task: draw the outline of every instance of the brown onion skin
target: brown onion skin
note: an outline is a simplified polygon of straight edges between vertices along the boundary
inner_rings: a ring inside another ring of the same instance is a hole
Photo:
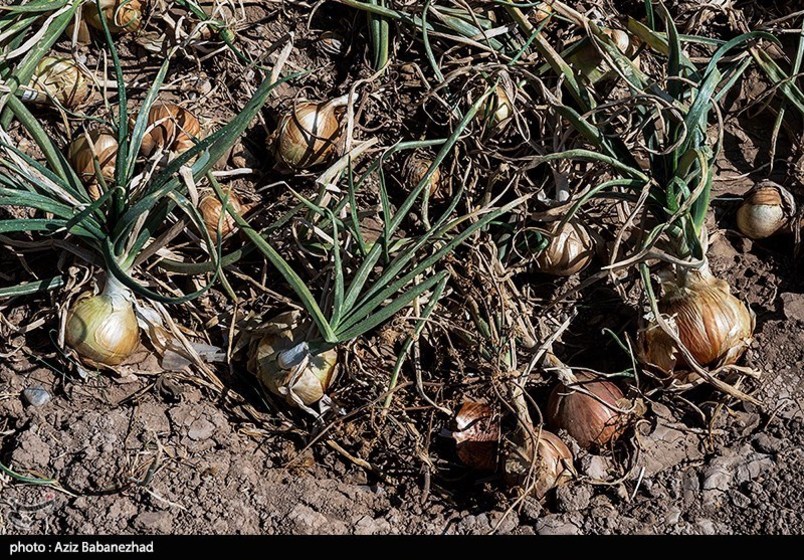
[[[622,434],[624,427],[624,415],[619,410],[619,401],[625,397],[618,386],[607,380],[596,380],[592,374],[580,373],[576,375],[579,382],[578,386],[596,397],[591,396],[562,384],[557,385],[552,391],[548,400],[547,413],[548,422],[552,428],[566,430],[583,448],[603,447],[615,440]]]
[[[703,367],[719,367],[736,363],[751,343],[755,326],[755,316],[748,306],[731,294],[728,283],[714,277],[710,273],[693,271],[688,273],[682,285],[667,283],[665,287],[667,292],[658,305],[663,315],[674,317],[679,338],[699,365]],[[655,322],[640,331],[638,338],[638,349],[641,362],[654,366],[667,375],[673,374],[677,371],[689,371],[690,367],[683,353],[676,348],[675,342]]]
[[[456,415],[455,419],[456,429],[452,433],[458,457],[463,464],[473,469],[484,471],[493,471],[497,470],[500,436],[500,418],[488,404],[472,401],[465,401]]]
[[[541,499],[554,488],[562,485],[573,476],[572,464],[573,456],[569,448],[558,436],[546,430],[534,427],[533,432],[538,441],[535,464],[531,454],[519,448],[509,450],[505,463],[504,482],[511,487],[519,487],[523,490],[529,490],[536,498]]]

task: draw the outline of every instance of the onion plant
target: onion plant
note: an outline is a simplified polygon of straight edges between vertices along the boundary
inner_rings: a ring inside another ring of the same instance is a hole
[[[9,91],[5,95],[6,107],[42,152],[45,161],[38,161],[15,146],[5,127],[0,127],[0,205],[24,210],[26,217],[0,220],[0,234],[20,234],[48,242],[59,239],[61,247],[105,270],[105,287],[101,295],[81,299],[68,314],[66,339],[88,363],[114,365],[123,360],[138,338],[133,306],[136,296],[155,302],[180,303],[202,295],[220,276],[220,243],[212,240],[190,196],[188,185],[203,178],[244,132],[278,82],[264,81],[241,112],[226,124],[165,165],[154,162],[141,163],[139,156],[144,137],[148,132],[148,117],[170,65],[171,55],[166,58],[145,97],[135,119],[129,112],[126,85],[117,52],[105,19],[101,18],[107,47],[116,74],[118,103],[116,118],[106,124],[117,138],[116,164],[111,182],[95,157],[95,178],[99,187],[95,197],[71,167],[58,146],[31,112],[14,95],[14,83],[26,83],[31,68],[44,53],[38,46],[15,68],[4,67],[4,81]],[[192,293],[164,295],[136,278],[145,274],[143,266],[187,224],[192,224],[206,244],[213,273],[208,283]],[[68,24],[70,12],[78,3],[62,3],[71,6],[47,27],[43,44],[52,43]],[[19,293],[30,291],[31,285],[19,285]],[[112,331],[132,329],[135,333],[123,335]],[[53,287],[56,283],[50,282],[42,287]]]

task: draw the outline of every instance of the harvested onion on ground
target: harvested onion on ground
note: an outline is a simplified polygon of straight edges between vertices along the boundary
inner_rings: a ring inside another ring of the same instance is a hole
[[[793,195],[781,186],[771,181],[764,181],[756,185],[744,196],[743,201],[737,210],[736,219],[737,227],[742,234],[752,239],[761,239],[769,237],[786,227],[796,212],[796,204]]]
[[[99,295],[83,294],[74,303],[68,313],[65,329],[65,341],[79,356],[90,364],[112,366],[120,364],[132,354],[139,344],[139,329],[134,307],[134,297],[131,291],[112,276],[108,275],[103,291]]]
[[[531,493],[541,500],[550,490],[567,482],[575,474],[572,466],[573,458],[572,453],[566,445],[558,436],[544,429],[540,430],[534,428],[532,441],[530,445],[512,446],[508,451],[505,458],[505,469],[504,478],[507,485]],[[535,458],[532,450],[536,449]],[[532,440],[529,435],[528,441]]]
[[[625,427],[626,414],[621,411],[627,403],[621,390],[612,382],[602,379],[598,379],[592,374],[581,372],[576,374],[579,384],[572,386],[560,384],[553,389],[550,395],[547,408],[547,419],[552,428],[565,430],[583,447],[604,446],[619,437]]]
[[[280,119],[276,132],[268,141],[272,143],[276,161],[282,167],[289,170],[300,170],[314,167],[326,163],[339,154],[342,128],[341,118],[348,100],[348,95],[325,102],[300,102]]]
[[[570,276],[578,273],[585,269],[591,262],[595,254],[596,248],[595,238],[587,227],[577,220],[571,220],[561,227],[559,222],[555,222],[549,230],[550,238],[547,246],[536,258],[537,267],[540,272],[556,276]]]
[[[265,333],[251,344],[249,368],[268,391],[285,399],[288,404],[305,408],[321,400],[329,387],[334,382],[338,355],[337,350],[333,348],[312,355],[307,339],[310,325],[302,320],[299,312],[293,311],[276,316],[262,331]]]
[[[731,294],[728,283],[715,277],[707,270],[692,270],[684,273],[679,280],[664,282],[665,295],[659,302],[658,307],[665,319],[698,364],[704,367],[718,367],[734,364],[742,355],[752,342],[755,325],[755,316],[748,306]],[[638,341],[639,354],[643,363],[653,366],[668,376],[680,371],[689,371],[690,365],[670,335],[664,331],[654,319],[650,324],[639,332]]]

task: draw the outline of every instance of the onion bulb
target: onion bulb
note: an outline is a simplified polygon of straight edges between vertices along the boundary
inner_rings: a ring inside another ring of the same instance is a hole
[[[29,91],[23,96],[23,100],[31,100],[37,103],[46,103],[53,98],[65,107],[71,109],[77,108],[88,100],[91,94],[91,87],[90,78],[79,66],[74,59],[67,57],[45,56],[37,65],[33,75],[32,84],[33,91]]]
[[[549,231],[551,236],[548,245],[536,258],[536,263],[540,272],[556,276],[571,276],[585,269],[591,262],[595,254],[596,246],[595,241],[590,231],[579,221],[571,220],[558,230],[561,222],[555,222]]]
[[[319,35],[318,44],[322,51],[330,55],[339,56],[344,54],[346,50],[346,44],[343,36],[336,32],[332,31],[325,31]]]
[[[473,469],[488,471],[495,471],[497,466],[500,436],[500,418],[489,405],[479,402],[466,400],[463,404],[454,418],[455,430],[449,433],[456,444],[456,452],[462,463]]]
[[[605,380],[597,380],[592,374],[580,373],[575,375],[579,382],[576,386],[569,387],[561,383],[553,389],[548,400],[547,417],[551,427],[565,430],[583,447],[588,449],[594,446],[604,446],[621,435],[624,428],[624,413],[619,411],[625,403],[623,394],[615,384]]]
[[[104,289],[99,295],[84,294],[77,299],[68,313],[65,330],[65,341],[79,356],[90,364],[112,366],[120,364],[132,354],[139,344],[139,328],[133,304],[134,297],[130,290],[109,274]]]
[[[192,148],[201,135],[201,126],[198,120],[190,111],[172,103],[159,103],[152,106],[148,115],[148,127],[143,137],[140,152],[148,158],[158,150],[180,154]]]
[[[136,32],[142,25],[144,6],[145,2],[141,0],[100,0],[100,14],[95,0],[91,0],[84,5],[82,13],[88,24],[98,30],[103,30],[102,15],[111,33]]]
[[[704,367],[718,367],[734,364],[742,355],[752,341],[755,324],[755,315],[744,303],[731,294],[728,283],[713,276],[707,270],[686,272],[681,280],[664,282],[665,294],[658,304],[659,311],[698,364]],[[665,374],[670,375],[677,371],[689,371],[689,364],[672,339],[654,320],[639,332],[638,341],[639,356],[642,362],[655,367]]]
[[[769,237],[788,225],[796,210],[795,200],[790,192],[774,182],[764,181],[756,185],[744,196],[743,201],[737,211],[736,220],[739,231],[744,235],[752,239],[761,239]]]
[[[430,157],[413,154],[406,161],[403,167],[403,175],[407,181],[408,186],[412,191],[423,180],[433,162]],[[441,177],[440,171],[437,167],[429,180],[429,192],[430,196],[434,196],[440,187]]]
[[[534,428],[533,433],[534,443],[538,437],[538,445],[525,445],[515,446],[508,450],[505,460],[505,467],[504,480],[510,487],[522,487],[531,492],[539,499],[543,498],[550,490],[567,482],[573,475],[572,463],[573,459],[572,453],[560,438],[551,432]],[[536,448],[535,461],[532,449]]]
[[[339,153],[342,124],[341,119],[343,110],[349,99],[345,96],[326,102],[313,102],[305,101],[298,104],[280,119],[276,133],[269,140],[273,142],[275,158],[281,167],[291,170],[298,170],[310,168],[326,163]]]
[[[501,85],[497,85],[493,94],[488,98],[483,115],[487,126],[491,129],[503,129],[514,115],[514,105],[508,91]]]
[[[116,137],[107,131],[100,129],[95,129],[79,136],[71,143],[68,153],[68,159],[83,182],[89,185],[95,184],[97,180],[95,166],[96,159],[102,176],[106,182],[114,181],[118,143]]]
[[[282,397],[291,405],[307,407],[321,400],[334,379],[338,355],[336,349],[331,349],[312,355],[306,339],[310,325],[300,320],[300,313],[294,311],[281,314],[272,320],[266,328],[263,336],[255,341],[251,348],[249,366],[264,388],[276,395]]]
[[[233,218],[224,209],[221,201],[214,193],[203,196],[198,205],[199,210],[201,214],[206,228],[212,240],[216,240],[218,235],[218,230],[220,227],[220,236],[224,238],[236,229],[236,224]],[[242,213],[243,206],[238,195],[230,190],[227,191],[228,197],[228,203],[236,213]],[[221,221],[221,217],[224,212],[226,214]]]

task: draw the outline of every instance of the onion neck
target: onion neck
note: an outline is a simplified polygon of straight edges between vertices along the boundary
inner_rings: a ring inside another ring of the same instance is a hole
[[[107,271],[106,274],[106,282],[101,295],[111,300],[112,304],[115,306],[129,305],[133,303],[134,299],[134,295],[132,291],[118,280],[111,272]]]

